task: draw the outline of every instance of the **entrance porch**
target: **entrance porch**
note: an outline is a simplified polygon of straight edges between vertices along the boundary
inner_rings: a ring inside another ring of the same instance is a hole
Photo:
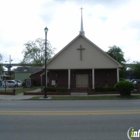
[[[71,91],[74,92],[85,92],[89,91],[94,90],[96,86],[107,86],[105,85],[111,86],[115,85],[115,84],[118,80],[118,70],[116,69],[67,69],[63,70],[49,70],[49,86],[52,87],[62,87],[66,88]]]

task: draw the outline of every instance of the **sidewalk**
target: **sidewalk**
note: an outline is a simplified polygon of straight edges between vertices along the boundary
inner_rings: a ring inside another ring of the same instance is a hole
[[[0,95],[0,102],[2,100],[6,100],[4,101],[9,100],[27,100],[37,96],[41,97],[40,96],[42,95],[23,95],[23,93],[18,93],[20,94],[12,95]],[[87,93],[71,93],[71,95],[84,96],[91,96],[93,95],[87,95]],[[108,96],[112,95],[116,96],[117,95],[121,95],[119,94],[97,94],[93,96],[105,96],[105,95]],[[39,99],[42,100],[51,99],[51,97],[45,98],[43,98],[43,96]],[[36,92],[41,91],[41,89],[38,89],[34,90],[29,92]],[[138,95],[138,93],[132,93],[132,95]]]
[[[0,100],[19,100],[30,99],[34,97],[35,95],[23,95],[23,93],[18,93],[20,94],[12,95],[0,95]],[[35,89],[37,90],[33,90],[36,91],[40,91],[40,89]],[[32,92],[34,91],[29,91]],[[36,95],[36,96],[37,96],[38,95]]]

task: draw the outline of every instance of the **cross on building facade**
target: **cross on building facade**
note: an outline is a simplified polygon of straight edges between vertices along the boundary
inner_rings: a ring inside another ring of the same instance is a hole
[[[81,47],[83,46],[81,45],[80,44],[80,48],[76,49],[80,51],[80,59],[82,62],[82,51],[86,49]]]

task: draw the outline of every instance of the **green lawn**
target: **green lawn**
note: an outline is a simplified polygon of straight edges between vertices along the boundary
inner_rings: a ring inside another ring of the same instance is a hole
[[[37,87],[25,88],[21,87],[19,88],[15,88],[16,92],[16,94],[21,93],[28,91],[32,91],[37,89],[41,87]],[[6,92],[11,92],[12,92],[14,88],[13,88],[6,90],[7,91]],[[0,90],[0,92],[4,92],[5,90]]]
[[[89,95],[91,96],[51,96],[53,100],[92,100],[107,99],[138,99],[139,98],[140,100],[140,95],[133,95],[129,97],[123,97],[119,95],[101,95],[97,96],[91,95],[93,96]]]
[[[132,95],[128,97],[123,97],[119,95],[97,95],[99,96],[94,95],[80,96],[66,95],[52,95],[48,96],[51,97],[51,100],[103,100],[101,99],[105,100],[118,99],[140,99],[140,94],[136,95]],[[31,99],[35,100],[39,99],[44,96],[35,96]]]

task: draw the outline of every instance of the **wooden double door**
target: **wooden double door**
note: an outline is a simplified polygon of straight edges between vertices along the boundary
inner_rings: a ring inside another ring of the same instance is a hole
[[[87,88],[88,86],[88,74],[76,74],[76,87],[79,88]]]

